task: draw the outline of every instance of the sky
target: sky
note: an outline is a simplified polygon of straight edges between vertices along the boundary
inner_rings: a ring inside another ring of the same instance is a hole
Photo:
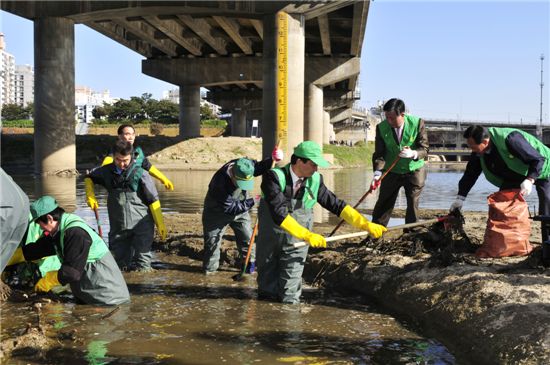
[[[533,123],[539,121],[540,101],[541,64],[540,55],[544,54],[543,124],[549,125],[550,51],[550,0],[530,1],[408,1],[374,0],[370,6],[361,57],[361,70],[359,81],[361,92],[360,106],[369,108],[393,97],[403,99],[410,113],[428,119],[432,118],[469,121],[485,121]],[[142,56],[83,25],[75,25],[75,72],[76,84],[98,90],[109,89],[112,97],[127,98],[149,92],[158,100],[163,92],[177,86],[152,78],[141,73]],[[5,34],[6,50],[15,56],[16,64],[33,64],[33,26],[31,21],[0,11],[0,30]]]

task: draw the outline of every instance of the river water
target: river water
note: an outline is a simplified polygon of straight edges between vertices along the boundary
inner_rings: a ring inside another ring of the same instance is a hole
[[[164,213],[194,213],[201,212],[204,198],[210,180],[214,171],[167,170],[163,172],[175,185],[175,191],[168,191],[156,180]],[[16,175],[14,179],[29,196],[31,200],[43,194],[53,195],[65,209],[79,215],[92,225],[96,225],[94,213],[86,206],[83,177],[59,177],[53,176],[36,178]],[[420,198],[420,207],[427,209],[448,209],[454,200],[458,190],[458,184],[463,172],[463,165],[454,166],[430,164],[425,187]],[[358,201],[369,188],[372,178],[372,170],[363,167],[347,169],[321,170],[325,184],[340,198],[353,205]],[[487,211],[487,197],[498,189],[481,176],[470,192],[463,206],[464,211]],[[105,232],[108,227],[108,219],[106,207],[106,192],[102,187],[96,187],[96,196],[99,203],[100,221]],[[360,204],[358,209],[372,209],[376,201],[377,191]],[[537,195],[534,189],[532,194],[526,199],[532,212],[538,205]],[[402,188],[394,207],[406,209],[406,198]],[[316,221],[325,222],[334,218],[326,211],[319,209]],[[402,224],[402,219],[397,218],[390,220],[389,225]],[[253,194],[260,194],[260,182],[258,178]]]
[[[243,283],[231,280],[236,271],[221,271],[212,276],[203,276],[198,262],[184,257],[156,253],[153,261],[154,273],[124,273],[133,301],[111,313],[112,309],[62,303],[44,305],[40,320],[53,324],[53,332],[77,331],[79,340],[69,349],[51,355],[56,363],[101,364],[277,364],[457,364],[456,355],[435,340],[416,333],[406,324],[378,311],[362,297],[341,297],[306,285],[301,305],[286,305],[256,300],[254,276],[247,276]],[[57,198],[61,206],[82,216],[92,227],[96,226],[95,218],[86,204],[82,177],[75,178],[14,176],[15,181],[27,192],[31,200],[42,194],[50,194]],[[175,183],[175,191],[167,192],[158,185],[164,213],[199,213],[213,171],[166,171],[166,175]],[[431,166],[421,201],[421,208],[447,209],[454,199],[461,171],[442,166]],[[338,196],[353,204],[365,193],[373,174],[364,168],[323,171],[325,182]],[[20,303],[3,303],[2,308],[2,338],[12,335],[33,320]],[[465,204],[465,210],[486,211],[486,197],[495,189],[482,179],[470,194]],[[100,206],[101,224],[107,233],[108,225],[104,191],[97,187],[96,192]],[[11,359],[13,364],[36,364],[36,360],[24,358]],[[373,208],[376,196],[368,198],[359,208]],[[398,199],[396,207],[406,208],[404,195]],[[329,215],[321,214],[320,220],[327,220]],[[537,201],[530,196],[531,206]],[[254,192],[259,193],[258,182]]]

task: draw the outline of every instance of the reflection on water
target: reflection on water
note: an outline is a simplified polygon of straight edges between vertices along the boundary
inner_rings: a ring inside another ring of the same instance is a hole
[[[83,176],[77,178],[71,177],[67,178],[54,176],[35,178],[27,176],[14,176],[15,180],[29,196],[32,200],[43,194],[53,195],[66,210],[73,211],[83,217],[90,224],[95,227],[95,218],[92,211],[86,206],[84,189]],[[195,213],[202,212],[203,201],[211,178],[215,171],[165,171],[166,176],[174,182],[175,191],[166,191],[163,185],[156,181],[164,212]],[[429,168],[425,187],[420,198],[420,207],[428,209],[448,209],[455,198],[458,190],[458,182],[462,175],[463,169],[451,166],[431,164]],[[366,167],[349,169],[329,170],[322,170],[325,184],[341,198],[353,206],[369,188],[372,178],[372,171]],[[476,184],[469,194],[464,204],[464,211],[487,211],[487,196],[498,190],[481,175]],[[108,222],[106,207],[106,192],[102,187],[96,186],[96,196],[100,205],[101,225],[107,233]],[[317,205],[315,212],[316,221],[326,222],[332,214]],[[367,197],[359,207],[361,209],[372,209],[377,199],[377,191],[372,196]],[[396,208],[406,208],[405,190],[401,189],[396,202]],[[538,199],[535,191],[526,199],[530,207],[538,206]],[[254,190],[251,195],[260,194],[260,178],[257,178]],[[399,220],[393,219],[389,225],[396,224]]]
[[[55,333],[70,333],[77,329],[78,340],[71,344],[70,351],[56,353],[56,363],[121,364],[248,364],[256,363],[275,364],[456,364],[455,358],[439,343],[412,332],[390,317],[376,312],[359,297],[342,298],[307,286],[304,291],[304,304],[288,305],[256,300],[255,279],[247,275],[243,282],[234,282],[231,277],[235,272],[223,271],[211,276],[202,275],[198,262],[182,257],[159,254],[153,264],[157,271],[148,274],[124,273],[132,296],[132,303],[114,312],[112,307],[95,307],[82,305],[60,304],[45,305],[41,316],[43,323],[54,323]],[[20,328],[26,321],[20,317],[19,324],[10,320],[17,312],[15,303],[9,303],[2,309],[8,328]]]

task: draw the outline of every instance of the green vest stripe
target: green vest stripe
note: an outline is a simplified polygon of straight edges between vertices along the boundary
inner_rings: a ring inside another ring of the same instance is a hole
[[[550,175],[550,149],[547,147],[539,140],[530,134],[521,130],[512,128],[496,128],[492,127],[488,129],[491,142],[505,162],[508,168],[521,175],[527,176],[528,170],[528,166],[518,158],[511,154],[506,145],[506,139],[509,134],[513,132],[519,132],[546,160],[540,175],[536,178],[541,179],[547,179]],[[483,155],[481,155],[480,161],[484,174],[488,181],[498,187],[502,187],[503,180],[488,169]]]
[[[420,119],[421,118],[406,114],[404,118],[404,128],[402,134],[401,142],[398,144],[393,136],[392,128],[387,120],[383,120],[378,126],[385,144],[386,149],[384,157],[386,164],[386,169],[396,159],[400,151],[406,146],[416,149],[419,148],[415,142],[419,131]],[[391,171],[398,174],[403,174],[415,171],[421,168],[425,163],[424,159],[420,159],[416,161],[412,159],[400,159]]]
[[[320,186],[320,175],[317,171],[310,178],[305,179],[305,192],[303,195],[302,200],[304,207],[308,209],[312,209],[317,202],[318,191]],[[284,168],[289,174],[290,164],[288,164],[282,168],[274,168],[272,169],[276,174],[278,178],[281,190],[283,192],[285,191],[286,183],[286,176],[283,170]]]
[[[32,220],[32,216],[33,215],[29,214],[29,222],[28,229],[25,241],[25,245],[35,242],[42,236],[43,232],[43,231],[40,227],[40,225]]]
[[[67,228],[78,227],[84,229],[89,234],[92,239],[92,244],[89,251],[87,261],[88,263],[92,263],[102,258],[108,251],[108,249],[105,243],[99,235],[82,220],[79,216],[68,213],[63,213],[60,223],[60,242],[62,251],[57,253],[61,261],[63,261],[62,253],[64,246],[64,235]]]

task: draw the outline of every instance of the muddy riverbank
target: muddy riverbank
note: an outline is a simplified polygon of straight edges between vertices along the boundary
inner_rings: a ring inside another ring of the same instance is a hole
[[[538,223],[532,225],[531,241],[536,248],[530,257],[480,260],[471,254],[483,237],[486,218],[485,213],[467,213],[465,221],[465,237],[458,235],[450,237],[438,226],[404,235],[400,232],[389,234],[385,240],[377,242],[364,242],[360,239],[336,243],[326,250],[310,250],[304,277],[310,284],[345,293],[358,293],[398,318],[415,324],[422,333],[437,338],[466,362],[494,364],[537,364],[550,363],[550,270],[540,267],[540,229]],[[235,137],[225,138],[205,138],[183,141],[170,137],[140,138],[140,142],[155,164],[162,169],[216,169],[227,160],[245,155],[254,158],[261,158],[261,141]],[[168,257],[187,256],[199,261],[202,256],[202,228],[200,214],[167,214],[165,220],[170,233],[167,243],[154,245]],[[32,171],[32,135],[6,137],[2,135],[2,166]],[[77,136],[77,167],[95,166],[100,155],[109,149],[114,136]],[[17,339],[7,339],[0,350],[10,351],[25,343],[27,339],[43,349],[36,357],[42,356],[52,346],[50,341],[45,341],[44,332],[33,323]],[[222,251],[222,259],[227,268],[234,264],[236,252],[230,229]],[[333,224],[316,225],[315,232],[326,234],[332,229]],[[147,286],[147,277],[136,277],[134,285]],[[423,219],[447,212],[425,210]],[[73,335],[67,332],[62,340],[66,343]],[[350,227],[341,228],[341,233],[351,232]],[[25,302],[27,298],[16,298]],[[404,215],[398,211],[395,216]]]
[[[231,159],[246,157],[258,160],[262,158],[262,138],[234,137],[205,137],[183,140],[179,137],[161,136],[139,136],[135,141],[144,151],[152,163],[162,170],[215,170]],[[34,166],[34,136],[30,134],[12,134],[2,133],[1,138],[1,151],[0,155],[2,167],[10,173],[32,173]],[[115,135],[105,134],[98,135],[77,135],[75,140],[76,148],[76,167],[81,173],[101,163],[104,157],[110,150],[116,139]],[[371,154],[370,147],[364,146],[360,147],[330,146],[330,153],[334,154],[335,167],[344,167],[355,166],[358,162],[371,163],[363,157]]]
[[[441,341],[455,356],[458,364],[541,364],[550,362],[550,272],[539,265],[540,231],[538,225],[532,225],[532,235],[535,251],[530,257],[482,260],[477,259],[471,254],[481,242],[486,216],[482,213],[466,213],[463,233],[446,231],[442,225],[435,225],[412,232],[393,231],[380,241],[364,241],[360,238],[332,243],[327,250],[310,250],[303,278],[309,287],[322,287],[328,290],[324,295],[349,295],[350,301],[365,300],[402,321],[413,325],[418,332]],[[240,298],[241,293],[227,283],[226,272],[237,273],[234,267],[236,254],[233,232],[229,229],[224,239],[221,258],[223,263],[220,277],[212,278],[201,275],[199,261],[191,267],[171,264],[183,256],[201,261],[203,244],[200,214],[167,214],[168,239],[165,243],[155,242],[158,268],[182,268],[203,277],[206,293],[198,294],[200,300],[212,299],[227,290]],[[27,363],[40,363],[42,359],[58,359],[62,362],[75,356],[70,351],[71,343],[77,344],[82,334],[60,328],[54,331],[56,325],[52,304],[44,304],[50,313],[41,312],[40,298],[30,292],[26,298],[15,290],[9,301],[28,303],[28,314],[21,310],[18,315],[29,323],[16,338],[5,338],[10,329],[5,329],[0,351],[5,356],[11,353],[35,360]],[[158,300],[168,293],[178,296],[194,295],[169,283],[174,279],[131,274],[126,278],[133,291],[150,293]],[[112,308],[96,309],[76,306],[73,311],[83,311],[84,315],[72,314],[80,322],[90,316],[110,324],[119,315],[111,313]],[[255,292],[254,277],[247,275],[245,292],[254,302]],[[331,223],[316,225],[315,232],[326,234],[335,226]],[[306,292],[302,299],[306,308],[310,308],[315,302]],[[446,212],[425,210],[423,218],[427,219]],[[354,231],[348,226],[343,226],[338,234]],[[168,282],[157,288],[153,283],[160,280]],[[143,321],[147,320],[139,311],[135,314]],[[150,362],[172,364],[171,360]],[[220,289],[216,289],[215,281],[220,280]],[[182,329],[173,329],[178,334]]]
[[[528,257],[480,260],[471,254],[481,243],[486,218],[484,213],[467,213],[465,217],[464,235],[447,233],[442,226],[437,225],[411,233],[393,232],[380,242],[364,242],[359,238],[330,245],[328,250],[310,250],[304,278],[310,283],[346,293],[360,293],[398,318],[415,323],[422,332],[435,337],[464,359],[479,364],[541,364],[550,362],[550,270],[542,268],[539,261],[540,251],[540,229],[537,223],[532,226],[532,241],[536,250]],[[169,253],[189,256],[195,259],[201,259],[202,241],[200,234],[200,215],[169,215],[168,226],[172,228],[167,243],[157,248]],[[230,229],[223,246],[222,260],[229,266],[233,265],[236,252]],[[317,225],[316,232],[327,234],[334,225]],[[442,212],[426,211],[426,219]],[[352,232],[347,226],[338,233]]]

